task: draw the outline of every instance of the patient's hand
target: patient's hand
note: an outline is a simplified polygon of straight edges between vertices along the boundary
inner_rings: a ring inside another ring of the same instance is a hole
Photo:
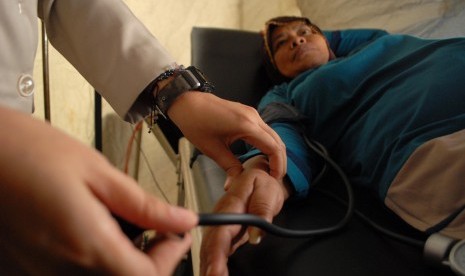
[[[289,197],[289,191],[286,185],[272,177],[268,172],[268,162],[264,156],[256,156],[244,163],[244,171],[233,179],[228,180],[228,185],[226,193],[219,201],[216,205],[214,211],[216,213],[251,213],[260,216],[270,222],[273,218],[281,209],[285,200]],[[252,243],[258,243],[262,234],[258,229],[251,227],[247,230],[238,225],[227,225],[229,226],[211,227],[205,228],[201,250],[201,275],[228,275],[227,264],[228,257],[241,245],[248,240]]]

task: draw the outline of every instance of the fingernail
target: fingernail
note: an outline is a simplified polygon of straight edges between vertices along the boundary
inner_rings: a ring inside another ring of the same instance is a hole
[[[191,210],[187,209],[183,207],[175,206],[171,206],[172,210],[177,218],[182,218],[183,221],[187,220],[190,221],[194,221],[196,225],[196,223],[198,219],[198,217],[196,213]]]
[[[227,178],[224,184],[224,190],[227,191],[228,191],[229,188],[231,184],[230,185],[231,181],[230,183],[230,178]]]
[[[261,238],[262,238],[260,229],[259,229],[255,227],[251,227],[251,230],[249,232],[249,243],[255,245],[259,244],[261,242]]]
[[[206,270],[206,274],[204,275],[208,276],[211,275],[212,271],[212,266],[210,265],[208,265]]]

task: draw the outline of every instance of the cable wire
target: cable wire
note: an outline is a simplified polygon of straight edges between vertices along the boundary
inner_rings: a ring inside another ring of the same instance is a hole
[[[133,145],[136,136],[142,129],[142,125],[143,121],[138,122],[140,123],[135,124],[137,125],[132,129],[132,133],[130,138],[129,139],[126,147],[126,151],[124,165],[124,169],[123,167],[124,173],[128,174],[129,172],[129,164],[131,156]]]
[[[389,237],[398,241],[409,244],[416,247],[423,248],[425,243],[425,242],[420,240],[409,237],[405,235],[400,234],[387,229],[381,226],[369,218],[358,210],[354,208],[354,214],[367,224],[376,230]],[[323,156],[328,156],[327,152],[324,146],[315,141],[310,141],[304,134],[304,138],[307,144],[310,147],[324,158]],[[347,205],[347,202],[332,193],[324,191],[318,189],[320,192],[344,205]],[[321,151],[315,148],[314,143]]]
[[[392,231],[378,224],[357,209],[354,209],[354,214],[360,219],[371,227],[385,235],[391,238],[411,245],[423,249],[425,242],[421,240],[409,237]],[[341,204],[346,205],[345,201],[334,194],[330,192],[321,190],[322,189],[317,189],[318,191],[326,196],[331,198]]]
[[[136,142],[139,147],[140,153],[141,153],[153,181],[155,185],[159,191],[161,195],[167,203],[171,204],[171,203],[168,197],[162,188],[158,180],[153,171],[149,161],[142,147],[139,143],[135,138],[136,133],[142,131],[142,126],[144,121],[140,121],[132,130],[132,134],[128,142],[126,151],[124,169],[124,171],[127,175],[128,171],[128,166],[131,156],[132,146],[134,141],[137,141]]]
[[[418,248],[423,248],[426,242],[409,237],[389,230],[379,225],[359,211],[355,209],[354,202],[353,190],[347,177],[340,167],[330,158],[328,153],[324,146],[315,141],[311,141],[306,135],[303,135],[306,143],[309,147],[319,155],[339,174],[347,190],[347,202],[332,193],[323,191],[318,189],[323,194],[342,204],[347,206],[346,215],[336,225],[326,228],[306,230],[297,230],[284,228],[270,223],[258,216],[250,214],[236,214],[232,213],[226,214],[218,214],[205,213],[199,214],[199,225],[205,226],[230,225],[238,224],[248,226],[254,226],[276,236],[291,238],[307,238],[315,236],[331,234],[343,228],[349,221],[354,214],[370,226],[381,233],[391,238]],[[321,179],[323,173],[320,173],[316,179]]]

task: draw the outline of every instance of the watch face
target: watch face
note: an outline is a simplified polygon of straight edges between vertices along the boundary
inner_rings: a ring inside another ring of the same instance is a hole
[[[450,265],[452,270],[459,275],[465,275],[465,240],[462,240],[453,246],[449,256]]]
[[[180,73],[184,78],[184,80],[188,83],[189,87],[186,87],[186,89],[191,90],[196,90],[200,88],[201,86],[201,82],[202,80],[197,77],[194,73],[195,72],[188,70],[184,70],[186,71],[181,71]]]
[[[178,96],[185,92],[195,90],[195,91],[212,92],[214,88],[205,78],[203,74],[196,68],[192,66],[187,68],[179,70],[177,74],[172,81],[159,90],[155,97],[155,105],[156,109],[159,113],[165,117],[169,108]]]
[[[193,66],[190,66],[185,70],[191,73],[197,81],[198,85],[199,86],[194,88],[204,92],[212,92],[214,91],[214,87],[206,78],[202,71],[197,68]]]

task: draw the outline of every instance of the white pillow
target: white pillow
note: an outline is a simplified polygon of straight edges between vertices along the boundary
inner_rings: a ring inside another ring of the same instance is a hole
[[[442,37],[465,36],[465,1],[461,0],[296,0],[303,16],[307,17],[313,22],[323,29],[373,28],[377,28],[386,30],[392,33],[403,33],[417,35],[424,37]]]

